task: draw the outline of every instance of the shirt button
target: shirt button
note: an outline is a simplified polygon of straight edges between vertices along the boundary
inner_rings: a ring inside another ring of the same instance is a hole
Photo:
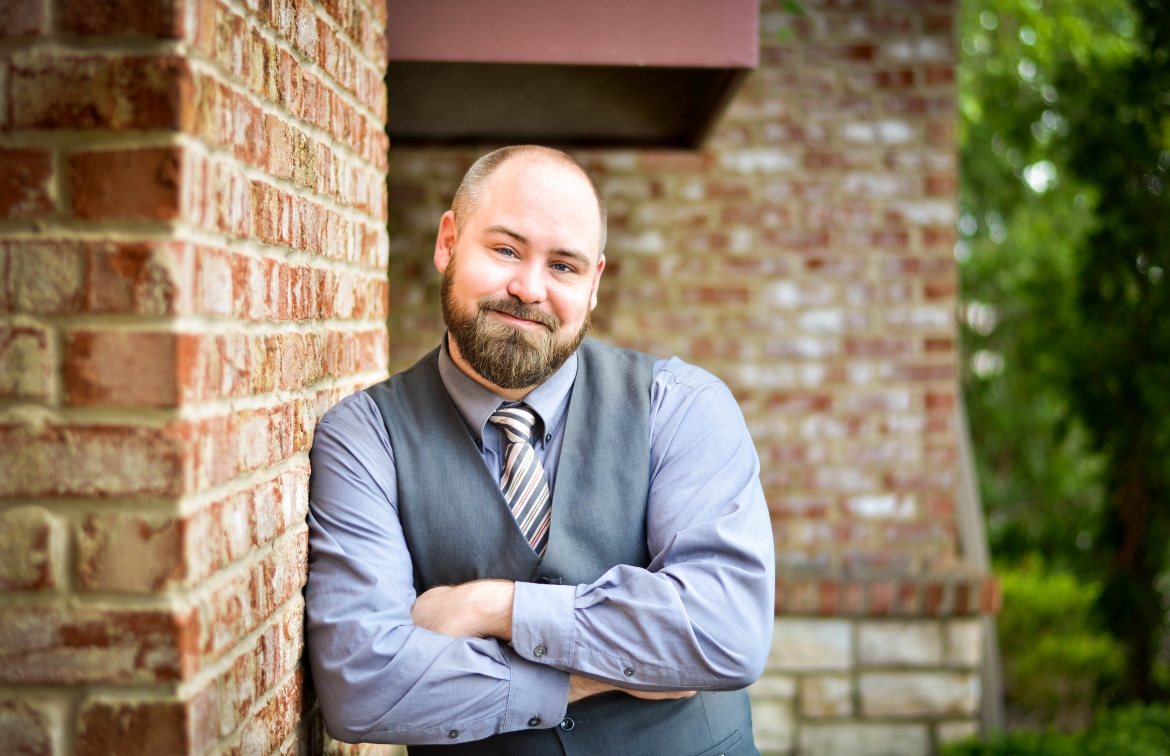
[[[551,434],[547,434],[544,439],[545,443],[547,443],[551,441]]]
[[[559,725],[562,730],[567,731],[572,730],[575,725],[575,721],[569,717],[565,717]]]
[[[534,656],[539,657],[544,656],[546,652],[546,648],[542,645],[538,645],[538,646],[534,648],[533,652]]]
[[[635,671],[631,668],[627,668],[623,670],[623,672],[625,676],[629,677],[633,676],[634,672]]]
[[[541,719],[537,717],[532,717],[528,722],[528,727],[538,727],[541,723]]]
[[[447,733],[448,739],[457,739],[459,736],[459,730],[452,730]]]

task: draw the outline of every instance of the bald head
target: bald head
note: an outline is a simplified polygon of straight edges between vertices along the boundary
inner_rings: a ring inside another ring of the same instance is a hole
[[[502,166],[515,160],[529,161],[536,165],[549,164],[566,169],[571,173],[577,174],[587,183],[597,202],[600,226],[600,236],[599,255],[604,252],[607,234],[607,212],[604,200],[596,183],[580,163],[567,153],[551,148],[535,145],[517,145],[498,149],[479,158],[466,173],[455,195],[451,208],[455,217],[456,227],[461,234],[467,218],[474,212],[490,183],[491,178]]]

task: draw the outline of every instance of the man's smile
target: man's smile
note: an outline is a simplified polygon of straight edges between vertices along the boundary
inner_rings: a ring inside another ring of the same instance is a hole
[[[543,328],[549,331],[555,330],[550,324],[541,320],[521,317],[510,313],[503,310],[487,307],[486,312],[499,318],[504,322],[517,327],[532,329],[539,328]]]

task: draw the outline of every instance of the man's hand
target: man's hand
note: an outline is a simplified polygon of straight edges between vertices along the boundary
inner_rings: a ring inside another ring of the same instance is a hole
[[[418,597],[411,611],[412,619],[415,625],[450,637],[494,637],[506,641],[511,641],[512,606],[515,586],[511,581],[497,580],[479,580],[456,586],[441,586],[430,589]],[[626,689],[577,675],[570,674],[569,703],[600,693],[617,690],[642,699],[657,700],[686,698],[695,695],[695,691],[650,692]]]
[[[646,692],[626,689],[577,675],[571,673],[569,687],[569,703],[597,694],[614,690],[624,692],[632,696],[649,700],[657,700],[687,698],[695,695],[695,691]]]
[[[435,632],[453,637],[493,637],[506,641],[511,641],[514,585],[511,581],[497,580],[479,580],[456,586],[441,586],[430,589],[418,597],[411,611],[411,616],[415,625]]]

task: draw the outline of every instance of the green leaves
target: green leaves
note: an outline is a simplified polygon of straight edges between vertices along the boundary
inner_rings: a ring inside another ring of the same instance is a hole
[[[1165,625],[1153,581],[1170,566],[1170,283],[1170,5],[1149,0],[968,0],[963,7],[959,104],[962,171],[959,258],[965,301],[985,303],[1000,315],[995,330],[963,329],[962,346],[970,362],[964,378],[994,553],[1010,562],[1039,551],[1052,565],[1101,578],[1099,611],[1128,652],[1127,694],[1139,697],[1153,696],[1149,671]]]

